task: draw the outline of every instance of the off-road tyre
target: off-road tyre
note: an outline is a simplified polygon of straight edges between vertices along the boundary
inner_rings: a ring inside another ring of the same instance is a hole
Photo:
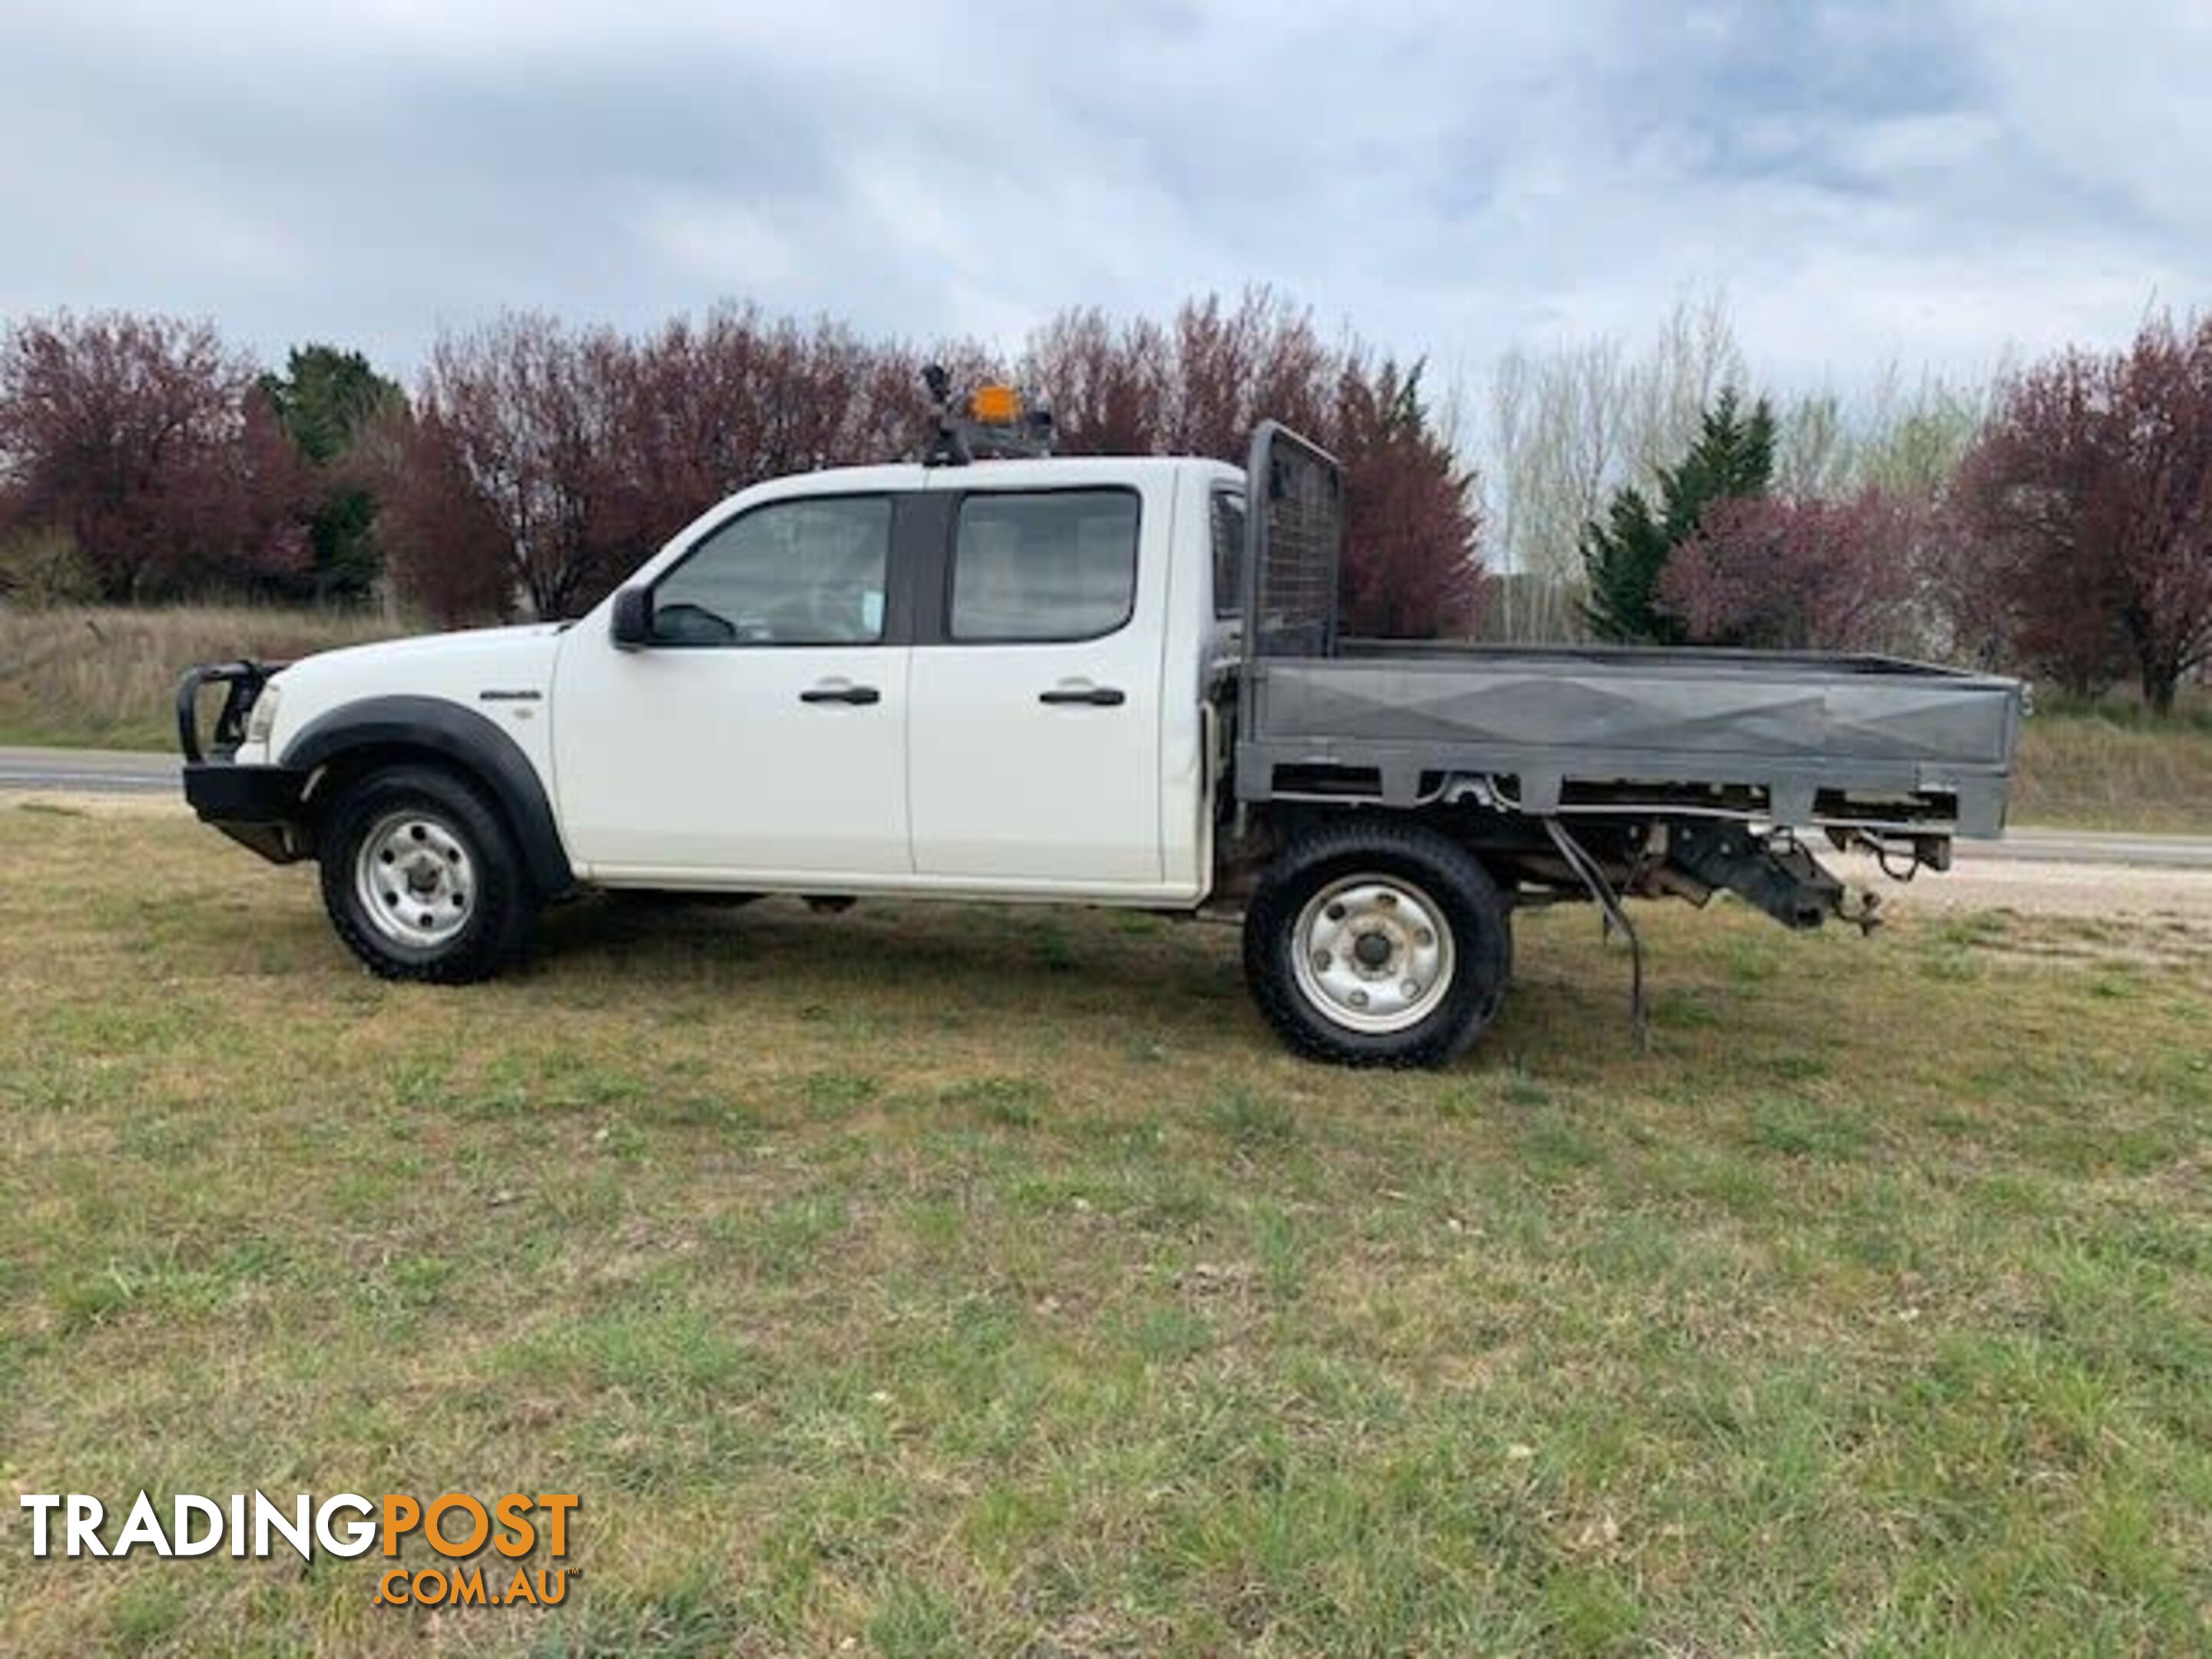
[[[1293,839],[1261,879],[1245,912],[1243,950],[1248,982],[1261,1012],[1291,1047],[1310,1058],[1356,1066],[1441,1066],[1466,1050],[1488,1028],[1501,1007],[1512,967],[1509,905],[1480,862],[1461,844],[1426,825],[1365,812],[1323,822]]]
[[[325,908],[340,939],[374,974],[395,981],[461,984],[489,979],[526,952],[533,939],[538,902],[507,822],[480,788],[458,773],[434,764],[401,763],[368,773],[345,785],[319,825],[320,885]]]

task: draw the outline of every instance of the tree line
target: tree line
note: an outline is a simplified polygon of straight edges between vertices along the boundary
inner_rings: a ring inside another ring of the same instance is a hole
[[[1745,407],[1733,386],[1723,386],[1679,462],[1658,468],[1651,487],[1623,485],[1578,536],[1588,628],[1599,637],[1626,642],[1856,651],[1909,651],[2039,674],[2075,696],[2094,696],[2130,678],[2154,713],[2170,713],[2181,686],[2212,662],[2212,319],[2181,325],[2163,318],[2148,321],[2129,348],[2110,355],[2071,349],[2003,380],[1984,420],[1958,434],[1954,459],[1834,489],[1778,476],[1779,422],[1766,399]]]
[[[319,343],[293,350],[283,371],[262,373],[204,324],[137,316],[46,317],[15,324],[0,343],[0,584],[18,592],[144,603],[219,592],[282,599],[362,599],[381,579],[402,603],[441,622],[574,615],[589,607],[698,513],[746,486],[790,472],[918,456],[930,433],[923,365],[944,362],[958,386],[1008,378],[1044,394],[1054,411],[1061,453],[1187,453],[1241,460],[1253,424],[1271,413],[1318,437],[1346,462],[1348,511],[1362,528],[1346,568],[1346,615],[1378,634],[1460,633],[1474,623],[1483,577],[1474,479],[1429,416],[1419,363],[1404,364],[1353,339],[1325,340],[1306,313],[1259,289],[1234,301],[1193,300],[1165,319],[1115,323],[1095,310],[1057,317],[1011,357],[961,341],[927,350],[732,305],[638,336],[524,313],[438,339],[414,388],[404,390],[356,354]]]
[[[265,371],[204,323],[119,314],[30,318],[0,333],[0,595],[150,602],[213,593],[358,602],[378,592],[440,622],[576,615],[703,508],[752,483],[794,471],[916,455],[927,436],[923,363],[944,361],[959,384],[1010,378],[1050,402],[1064,452],[1197,453],[1241,461],[1252,425],[1270,416],[1318,437],[1347,465],[1346,629],[1379,635],[1595,637],[1632,642],[1906,652],[2029,672],[2087,696],[2129,680],[2160,712],[2212,659],[2212,320],[2154,319],[2120,351],[2066,351],[1972,389],[1887,382],[1856,411],[1832,396],[1760,397],[1719,303],[1680,307],[1644,357],[1607,341],[1509,356],[1493,378],[1487,428],[1471,444],[1458,409],[1431,404],[1421,365],[1317,330],[1309,312],[1262,289],[1134,320],[1071,309],[1007,352],[970,341],[920,347],[732,305],[636,335],[524,313],[441,337],[410,388],[349,350],[313,343]]]

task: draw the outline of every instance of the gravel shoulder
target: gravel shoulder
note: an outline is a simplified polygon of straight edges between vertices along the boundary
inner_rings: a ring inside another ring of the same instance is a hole
[[[1872,860],[1853,856],[1826,860],[1842,879],[1855,889],[1869,889],[1881,896],[1884,908],[1891,913],[2011,909],[2027,915],[2180,919],[2212,931],[2212,870],[2098,863],[2032,861],[1968,854],[1947,873],[1924,873],[1911,883],[1894,883],[1882,877]]]

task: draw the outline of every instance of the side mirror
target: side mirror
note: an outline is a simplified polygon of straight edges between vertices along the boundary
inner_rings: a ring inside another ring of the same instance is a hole
[[[615,592],[610,634],[617,649],[631,650],[643,647],[652,643],[653,617],[653,592],[649,587],[637,586],[620,588]]]

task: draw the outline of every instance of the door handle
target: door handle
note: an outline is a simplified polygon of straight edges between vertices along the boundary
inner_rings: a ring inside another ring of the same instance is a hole
[[[823,685],[808,689],[799,693],[799,701],[811,704],[840,703],[861,706],[878,704],[881,699],[881,693],[876,687],[863,685]]]
[[[1116,687],[1063,687],[1048,690],[1039,695],[1040,702],[1048,705],[1085,705],[1104,707],[1119,707],[1126,702],[1125,692]]]

